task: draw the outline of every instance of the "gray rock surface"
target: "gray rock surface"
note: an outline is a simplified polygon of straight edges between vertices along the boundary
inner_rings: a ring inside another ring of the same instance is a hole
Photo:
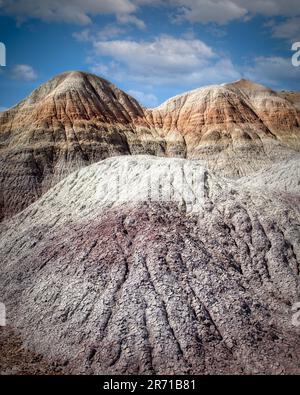
[[[28,349],[64,366],[72,373],[97,374],[192,373],[207,374],[218,373],[291,374],[300,373],[300,328],[292,324],[292,306],[299,301],[300,217],[299,158],[274,166],[251,177],[243,177],[235,181],[220,177],[207,170],[197,161],[136,156],[108,159],[73,173],[21,213],[1,223],[0,260],[0,298],[6,303],[9,323],[20,336]],[[117,201],[107,197],[114,178],[121,170],[123,175]],[[154,198],[148,200],[139,194],[148,182],[149,174],[153,174],[151,186]],[[198,183],[191,183],[191,174],[199,175]],[[179,192],[177,182],[179,175],[183,181]]]

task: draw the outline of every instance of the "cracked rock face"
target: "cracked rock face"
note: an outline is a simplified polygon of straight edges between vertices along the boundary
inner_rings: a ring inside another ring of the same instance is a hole
[[[68,72],[60,75],[38,88],[26,99],[13,108],[0,114],[0,220],[11,216],[24,209],[70,173],[85,166],[113,156],[143,154],[159,156],[191,158],[201,160],[204,166],[220,174],[236,178],[250,174],[274,163],[296,156],[300,146],[300,123],[299,94],[286,92],[277,93],[260,85],[243,80],[230,84],[206,87],[172,98],[156,109],[143,109],[137,101],[107,81],[95,76],[80,72]]]
[[[216,175],[203,167],[202,161],[138,156],[108,159],[75,172],[61,182],[21,213],[0,224],[1,296],[7,307],[10,323],[30,351],[54,361],[71,373],[92,374],[133,374],[156,373],[160,374],[267,373],[299,374],[300,328],[292,325],[292,306],[299,301],[300,218],[299,157],[276,164],[252,176],[231,180]],[[121,177],[120,189],[108,194],[115,177]],[[152,192],[147,198],[140,193],[140,189]]]
[[[33,92],[29,97],[10,110],[0,114],[0,303],[5,302],[9,327],[0,328],[0,372],[110,374],[195,374],[229,373],[242,374],[300,374],[300,326],[294,324],[294,308],[300,301],[299,285],[300,265],[300,120],[299,93],[276,92],[246,80],[203,88],[174,97],[155,109],[143,109],[137,101],[107,81],[87,73],[72,72],[59,75]]]

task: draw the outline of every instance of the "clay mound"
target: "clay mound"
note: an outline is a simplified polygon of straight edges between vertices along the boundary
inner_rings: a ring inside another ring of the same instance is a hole
[[[291,91],[280,91],[282,92],[278,92],[278,95],[289,101],[299,110],[300,110],[300,93]]]
[[[12,109],[0,114],[0,219],[11,216],[25,208],[62,179],[75,170],[111,156],[144,153],[159,155],[164,151],[164,143],[158,138],[153,136],[144,118],[143,110],[136,100],[126,94],[104,79],[88,74],[80,72],[69,72],[56,77],[37,89],[26,99]]]
[[[253,173],[276,162],[290,158],[300,149],[300,115],[298,107],[292,102],[263,86],[246,80],[242,80],[234,83],[204,87],[172,98],[157,108],[146,112],[148,119],[165,137],[179,135],[183,136],[186,146],[186,157],[202,159],[207,166],[214,171],[230,177],[239,177]]]
[[[218,174],[235,178],[255,173],[263,168],[296,156],[300,149],[300,114],[297,100],[286,97],[258,84],[244,80],[229,84],[209,86],[174,97],[155,109],[148,110],[141,107],[137,101],[106,80],[84,72],[69,72],[61,74],[34,91],[29,97],[12,109],[0,114],[0,220],[10,217],[24,209],[73,171],[113,156],[144,154],[158,156],[191,158],[201,160],[203,165]]]
[[[143,110],[135,99],[126,94],[108,81],[90,74],[82,72],[66,72],[55,77],[32,92],[30,96],[24,100],[15,107],[5,113],[8,117],[10,112],[15,112],[14,122],[23,121],[23,122],[47,120],[51,117],[63,122],[71,122],[79,119],[94,120],[107,123],[114,123],[127,124],[131,122],[136,118],[143,117]]]
[[[282,193],[295,194],[295,195],[299,194],[300,186],[300,156],[297,156],[293,159],[287,160],[275,165],[267,167],[254,175],[241,178],[238,183],[244,187],[251,188],[253,191],[254,187],[257,191],[262,190],[268,190],[278,194]]]
[[[275,194],[273,189],[262,190],[241,181],[228,181],[205,170],[199,162],[175,159],[140,157],[110,158],[72,174],[34,204],[12,219],[1,224],[0,257],[1,261],[0,276],[2,299],[6,304],[10,324],[21,337],[29,350],[67,367],[70,372],[91,374],[110,373],[261,373],[299,373],[300,331],[293,325],[291,308],[299,299],[299,279],[300,237],[298,224],[300,219],[299,190],[287,191],[288,182]],[[122,168],[123,174],[119,201],[106,198],[114,177]],[[283,179],[282,169],[286,169],[285,178],[296,176],[288,171],[297,166],[296,161],[287,167],[268,169],[269,180]],[[136,198],[149,182],[148,176],[153,174],[151,185],[153,199]],[[191,174],[200,175],[197,182],[191,183]],[[195,204],[190,210],[187,204],[193,195]],[[178,191],[180,173],[183,187]],[[163,188],[170,183],[168,194]]]

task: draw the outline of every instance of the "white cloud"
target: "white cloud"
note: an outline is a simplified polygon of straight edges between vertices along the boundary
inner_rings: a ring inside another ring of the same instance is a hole
[[[127,25],[131,24],[134,25],[140,29],[145,29],[146,27],[146,26],[143,20],[140,19],[133,15],[127,14],[120,14],[122,15],[117,15],[117,21],[122,24]]]
[[[95,74],[97,74],[110,80],[113,78],[118,81],[122,81],[124,77],[125,73],[124,75],[125,70],[123,68],[123,71],[121,65],[115,62],[116,61],[111,61],[107,64],[105,64],[98,62],[94,62],[91,58],[91,62],[94,64],[90,67],[90,71]]]
[[[158,99],[155,95],[151,93],[147,93],[135,90],[130,90],[129,89],[128,94],[132,96],[141,104],[147,107],[155,107],[159,104]]]
[[[295,67],[292,65],[291,58],[286,58],[275,56],[269,57],[257,57],[254,61],[254,65],[245,71],[245,76],[250,79],[269,85],[275,88],[280,88],[286,85],[294,86],[294,90],[300,89],[300,67]]]
[[[97,33],[97,37],[100,39],[104,39],[104,40],[113,38],[122,34],[125,34],[125,30],[122,28],[118,26],[112,25],[107,25]]]
[[[29,65],[24,64],[20,64],[13,67],[11,76],[14,79],[26,81],[33,81],[37,79],[37,74],[33,68]]]
[[[144,28],[144,22],[134,15],[141,7],[148,6],[167,6],[174,10],[175,8],[176,19],[204,23],[215,22],[219,24],[224,24],[237,19],[247,18],[253,15],[262,15],[268,17],[278,16],[293,17],[300,15],[299,0],[71,0],[6,0],[0,2],[0,11],[16,17],[20,22],[29,18],[36,18],[46,21],[61,21],[85,25],[91,23],[91,19],[94,15],[105,14],[114,14],[121,23],[133,24],[140,28]]]
[[[161,36],[153,41],[113,40],[115,41],[97,41],[93,44],[97,55],[113,57],[115,61],[120,62],[127,66],[131,70],[135,72],[156,75],[156,74],[167,73],[172,74],[184,71],[187,73],[206,64],[208,60],[216,56],[210,47],[203,42],[199,40],[178,39],[170,36]]]
[[[7,0],[4,2],[0,3],[0,9],[1,9],[8,14],[15,16],[20,22],[29,18],[37,18],[46,21],[61,21],[85,25],[91,23],[91,16],[101,14],[116,14],[120,15],[133,13],[137,10],[137,6],[130,0],[63,0]]]
[[[176,0],[177,5],[181,7],[175,19],[179,21],[182,20],[187,20],[190,22],[200,22],[204,23],[215,22],[221,24],[223,24],[239,18],[244,17],[247,13],[247,9],[241,6],[235,2],[230,0],[221,1],[209,0]]]
[[[236,3],[240,4],[246,8],[248,12],[254,14],[258,14],[270,17],[273,16],[291,16],[300,15],[299,0],[235,0]]]
[[[262,15],[267,17],[278,16],[296,16],[300,14],[299,0],[216,0],[175,0],[172,2],[178,6],[176,20],[186,20],[193,23],[196,22],[204,23],[215,22],[219,24],[224,24],[242,18],[248,18],[252,15]]]
[[[283,22],[275,24],[272,26],[273,34],[274,37],[292,40],[300,40],[300,17],[295,17],[293,18],[289,18],[287,19]]]
[[[109,24],[97,31],[87,28],[89,29],[84,29],[78,32],[73,33],[73,36],[77,41],[82,42],[93,42],[96,40],[106,40],[114,38],[121,35],[125,34],[126,30],[116,25],[110,24]]]
[[[95,73],[120,82],[128,81],[144,87],[149,86],[149,90],[154,86],[181,89],[190,89],[204,85],[228,82],[244,77],[263,84],[279,89],[289,86],[296,90],[300,90],[300,67],[293,67],[291,59],[278,56],[267,56],[251,59],[245,67],[236,67],[228,57],[219,55],[211,48],[201,41],[193,38],[176,38],[168,36],[162,36],[150,42],[122,40],[98,41],[94,43],[97,56],[102,57],[100,62],[95,61],[91,69]],[[109,63],[104,62],[103,57],[109,57]],[[137,91],[142,90],[137,87]]]
[[[87,42],[92,40],[91,32],[90,29],[85,29],[78,32],[75,32],[74,31],[73,36],[77,41],[82,42]]]
[[[230,59],[221,57],[202,41],[196,39],[182,38],[176,38],[169,36],[161,36],[152,41],[113,40],[107,41],[95,41],[94,44],[96,56],[109,57],[111,60],[108,65],[102,61],[100,62],[95,61],[90,70],[109,79],[113,78],[120,82],[128,80],[150,86],[167,86],[195,87],[207,84],[226,82],[240,78],[240,73],[235,68]]]

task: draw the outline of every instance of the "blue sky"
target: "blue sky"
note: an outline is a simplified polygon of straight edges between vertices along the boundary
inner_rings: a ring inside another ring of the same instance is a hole
[[[14,105],[26,96],[35,88],[55,75],[68,70],[81,70],[94,73],[107,79],[135,97],[145,106],[153,107],[176,94],[205,85],[228,82],[242,78],[248,78],[276,89],[300,90],[300,67],[293,67],[291,60],[292,54],[291,47],[294,42],[300,42],[300,0],[109,0],[0,0],[0,42],[5,43],[7,54],[7,67],[0,67],[0,111]]]

